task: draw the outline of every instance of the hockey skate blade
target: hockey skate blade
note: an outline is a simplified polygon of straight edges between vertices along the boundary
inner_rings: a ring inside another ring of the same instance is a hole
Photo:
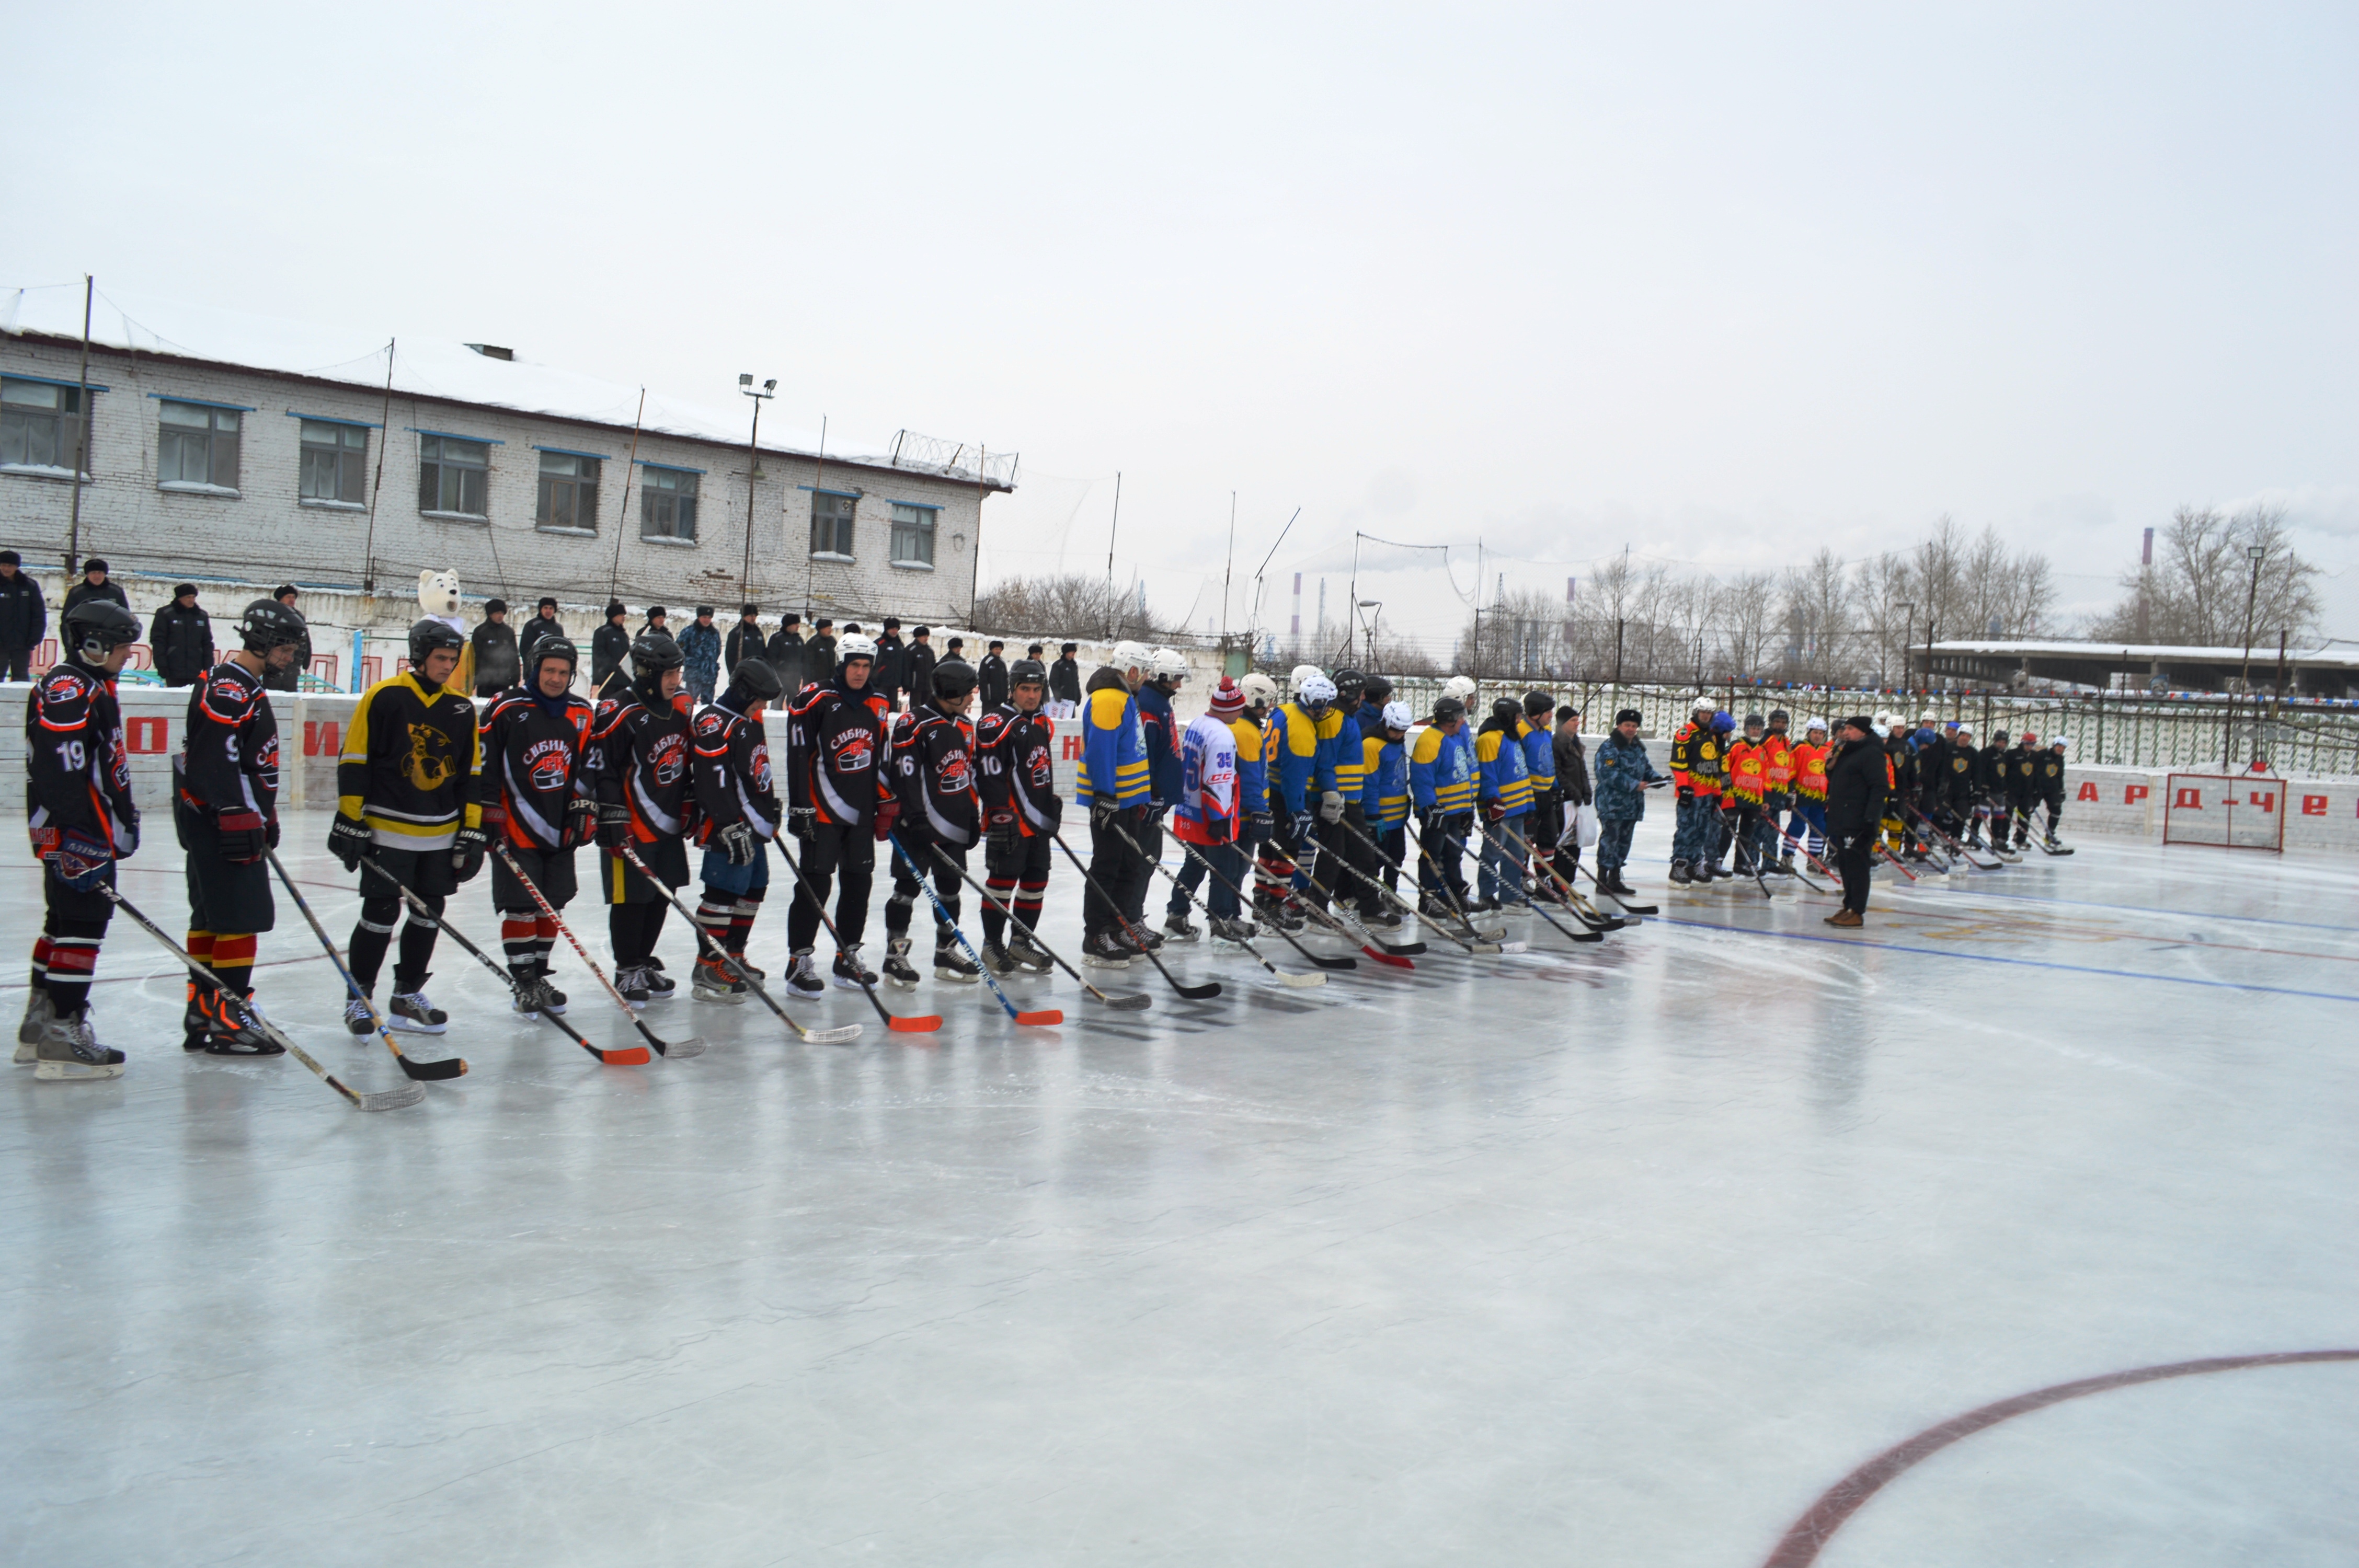
[[[422,1085],[408,1084],[396,1089],[368,1093],[356,1093],[352,1102],[356,1109],[366,1112],[388,1111],[416,1105],[424,1100],[426,1092]]]
[[[918,1033],[932,1033],[941,1028],[942,1019],[938,1015],[919,1016],[892,1016],[888,1026],[893,1032]]]
[[[1059,1009],[1026,1011],[1019,1011],[1015,1015],[1015,1022],[1020,1025],[1038,1027],[1051,1027],[1059,1025],[1063,1022],[1063,1013]]]
[[[108,1080],[123,1076],[125,1064],[89,1065],[83,1064],[41,1060],[36,1066],[35,1076],[38,1080],[55,1082],[95,1082]]]

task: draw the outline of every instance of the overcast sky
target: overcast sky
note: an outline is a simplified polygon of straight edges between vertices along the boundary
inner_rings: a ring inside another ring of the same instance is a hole
[[[1451,548],[1459,589],[1472,592],[1477,536],[1513,579],[1551,587],[1618,549],[1726,570],[1905,543],[1940,512],[2052,553],[2071,610],[2092,609],[2175,503],[2283,500],[2328,572],[2329,632],[2359,638],[2358,7],[1383,7],[564,6],[18,6],[0,186],[0,285],[74,281],[390,332],[512,343],[523,354],[726,406],[740,370],[781,379],[777,416],[870,445],[903,427],[1023,453],[1026,484],[985,513],[988,570],[1104,569],[1113,473],[1125,473],[1117,575],[1141,574],[1158,610],[1216,617],[1233,489],[1240,589],[1298,504],[1265,611],[1283,619],[1283,572],[1345,572],[1354,530]],[[1388,620],[1446,633],[1461,607],[1431,571],[1386,582]]]

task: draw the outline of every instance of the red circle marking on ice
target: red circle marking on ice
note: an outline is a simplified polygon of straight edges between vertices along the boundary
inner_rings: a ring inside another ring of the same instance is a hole
[[[1809,1568],[1838,1530],[1884,1486],[1936,1452],[2004,1421],[2073,1399],[2144,1383],[2190,1376],[2263,1367],[2320,1362],[2359,1361],[2359,1349],[2336,1349],[2210,1358],[2137,1368],[2057,1385],[1984,1406],[1933,1427],[1869,1460],[1828,1489],[1783,1537],[1763,1568]]]

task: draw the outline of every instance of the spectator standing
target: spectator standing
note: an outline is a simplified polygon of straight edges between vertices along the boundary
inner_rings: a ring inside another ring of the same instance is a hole
[[[694,622],[677,638],[685,661],[685,684],[701,702],[710,703],[714,699],[721,651],[721,635],[714,622],[715,606],[701,605],[696,607]]]
[[[948,641],[944,655],[945,660],[957,660],[964,663],[963,647],[963,639],[953,635]]]
[[[148,642],[154,664],[168,687],[189,687],[210,671],[215,661],[210,615],[198,606],[198,591],[194,584],[184,582],[176,586],[174,599],[157,611],[149,627]]]
[[[832,678],[835,670],[837,640],[832,619],[822,617],[816,621],[812,633],[803,648],[803,679],[808,684],[825,684]]]
[[[778,676],[784,696],[779,703],[782,708],[791,706],[794,697],[808,682],[808,650],[800,630],[801,617],[794,611],[783,615],[779,631],[772,636],[767,644],[767,655]]]
[[[648,633],[660,633],[668,636],[671,635],[669,624],[669,612],[665,607],[658,605],[648,608],[647,622],[643,631]]]
[[[485,619],[471,633],[474,695],[492,697],[520,683],[521,665],[516,633],[507,623],[508,606],[504,599],[493,598],[485,602]]]
[[[610,679],[621,671],[620,680],[626,685],[630,676],[625,667],[631,642],[631,634],[624,623],[627,611],[622,601],[613,600],[606,606],[605,622],[593,635],[592,646],[592,677],[593,696],[603,695]]]
[[[1008,669],[1003,655],[1004,641],[995,639],[988,643],[986,654],[977,668],[982,711],[994,711],[1006,701],[1008,694]]]
[[[1052,717],[1070,718],[1075,715],[1082,697],[1081,681],[1076,656],[1078,643],[1067,642],[1060,644],[1060,656],[1049,668],[1049,690],[1054,706]]]
[[[1552,741],[1557,784],[1562,816],[1559,831],[1565,836],[1555,850],[1552,865],[1568,884],[1574,882],[1580,846],[1577,833],[1564,833],[1573,825],[1576,810],[1582,806],[1593,806],[1594,797],[1585,747],[1579,731],[1582,710],[1570,705],[1558,708],[1556,730]]]
[[[538,668],[533,661],[533,651],[538,641],[549,636],[564,637],[565,633],[558,616],[559,603],[553,597],[544,596],[539,600],[534,616],[518,633],[520,668],[527,670]]]
[[[67,589],[60,611],[60,620],[82,603],[92,598],[108,600],[128,611],[127,596],[120,586],[112,582],[107,561],[93,557],[84,562],[82,578]]]
[[[0,680],[29,680],[32,651],[46,637],[48,607],[38,583],[21,569],[20,557],[16,550],[0,550]]]
[[[897,617],[887,616],[883,622],[883,631],[876,640],[878,651],[872,684],[897,707],[902,692],[908,690],[907,645],[900,633],[901,621]],[[912,692],[908,706],[915,712],[929,697]]]
[[[930,643],[930,629],[921,624],[913,629],[912,641],[905,652],[904,667],[908,688],[912,694],[912,708],[920,705],[932,690],[932,673],[938,662],[936,652]]]
[[[741,604],[740,620],[729,631],[723,642],[722,663],[723,670],[732,671],[745,659],[766,657],[766,640],[759,625],[757,604],[751,602]]]
[[[263,665],[262,685],[266,690],[294,692],[300,689],[300,676],[310,668],[312,656],[312,647],[308,627],[298,611],[295,620],[303,629],[293,633],[296,654],[282,666],[266,658]],[[291,611],[295,610],[299,590],[291,584],[281,584],[271,596],[277,602]]]
[[[1857,715],[1844,721],[1841,744],[1828,768],[1826,812],[1829,838],[1843,884],[1843,907],[1825,923],[1852,928],[1864,925],[1876,835],[1883,821],[1890,777],[1883,748],[1877,744],[1872,718]]]

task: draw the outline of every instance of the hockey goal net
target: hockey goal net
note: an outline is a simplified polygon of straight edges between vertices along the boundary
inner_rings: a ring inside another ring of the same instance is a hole
[[[2285,788],[2282,779],[2264,774],[2214,774],[2174,773],[2168,775],[2165,795],[2164,842],[2282,852]]]

